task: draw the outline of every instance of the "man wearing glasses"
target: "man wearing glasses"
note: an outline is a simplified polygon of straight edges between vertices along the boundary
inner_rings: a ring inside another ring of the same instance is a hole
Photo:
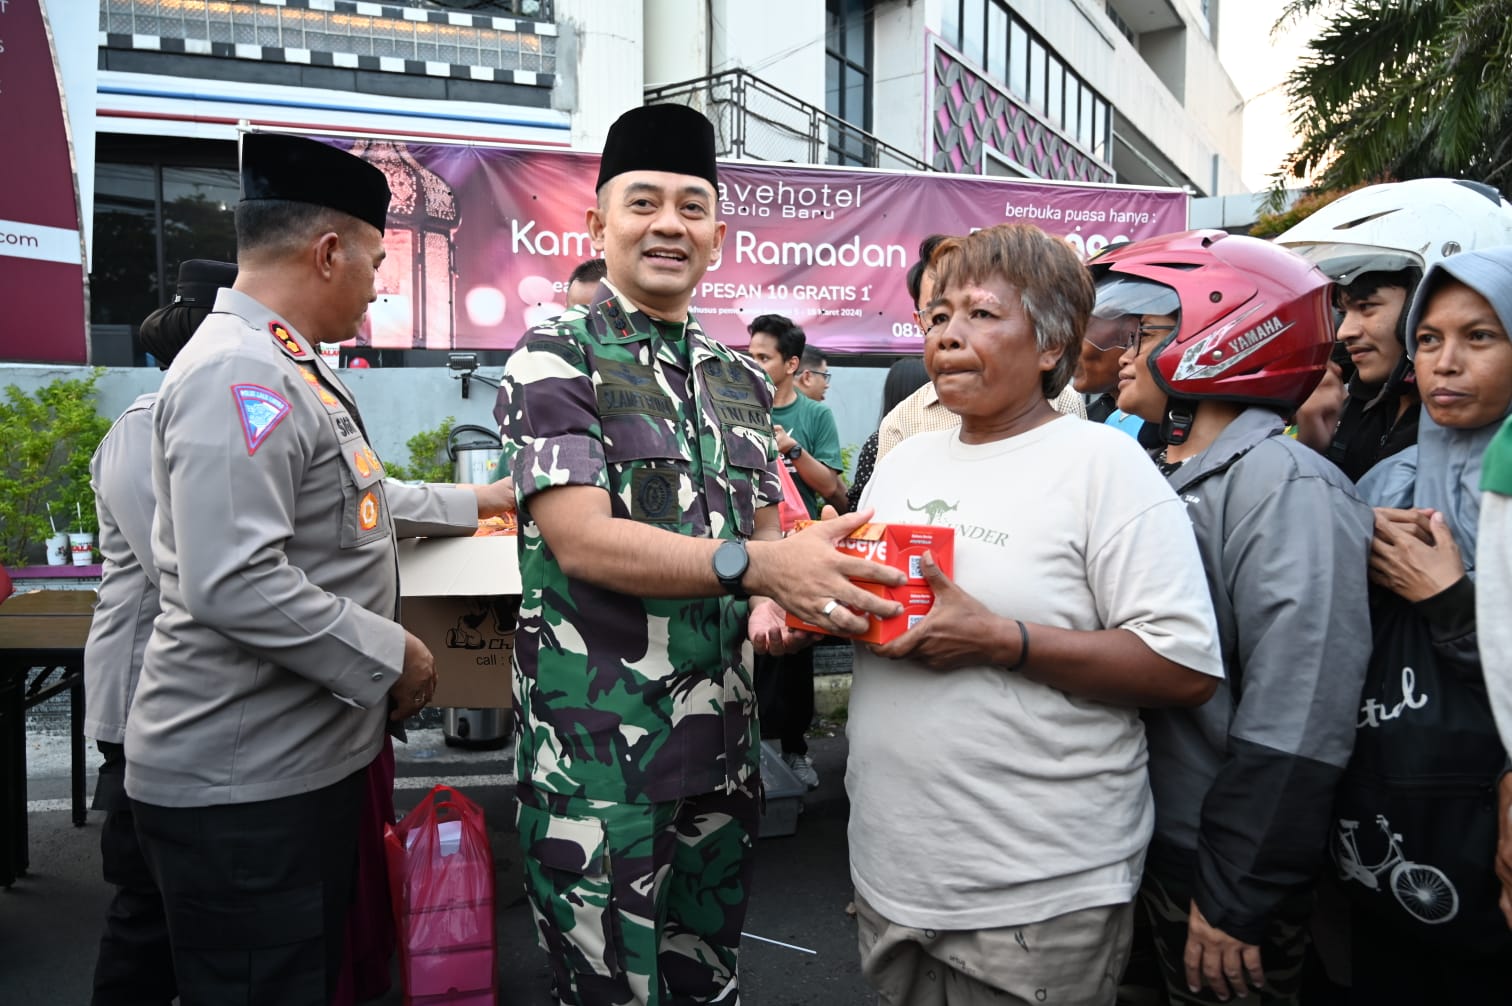
[[[807,344],[800,358],[800,368],[794,384],[797,390],[813,401],[822,402],[825,398],[832,378],[826,358],[818,348]]]
[[[766,372],[774,387],[771,412],[777,449],[811,518],[818,518],[826,502],[842,512],[849,507],[840,473],[842,466],[836,423],[829,409],[797,391],[795,375],[806,357],[806,336],[802,328],[780,314],[759,315],[749,326],[751,358]],[[780,739],[783,762],[808,789],[818,788],[819,778],[808,753],[806,734],[814,715],[813,653],[808,649],[780,656],[757,655],[754,675],[763,736]]]
[[[1119,359],[1135,335],[1139,322],[1139,316],[1110,312],[1105,318],[1095,309],[1088,321],[1072,387],[1086,398],[1087,419],[1101,424],[1116,411]]]

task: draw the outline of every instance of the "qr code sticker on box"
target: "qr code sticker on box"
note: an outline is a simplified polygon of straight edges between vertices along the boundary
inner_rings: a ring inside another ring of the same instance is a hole
[[[910,579],[922,579],[922,569],[921,571],[922,554],[908,556],[908,575]]]
[[[914,627],[927,616],[922,614],[911,614],[908,617],[907,626],[908,630]]]

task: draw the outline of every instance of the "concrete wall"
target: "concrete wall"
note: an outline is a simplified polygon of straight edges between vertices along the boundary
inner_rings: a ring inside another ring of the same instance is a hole
[[[708,6],[704,0],[644,0],[644,26],[645,42],[643,71],[646,87],[652,87],[705,76],[710,72],[712,38],[708,26]]]
[[[1141,57],[1177,100],[1185,102],[1185,89],[1187,37],[1188,29],[1183,27],[1141,33],[1137,49]]]
[[[1015,0],[1014,9],[1085,79],[1114,105],[1118,117],[1150,140],[1208,195],[1246,191],[1239,174],[1243,148],[1241,96],[1219,61],[1216,49],[1198,25],[1194,4],[1182,3],[1179,9],[1188,27],[1182,34],[1185,53],[1183,88],[1185,102],[1174,95],[1130,42],[1117,32],[1094,0]],[[1217,192],[1210,192],[1214,154],[1219,158]],[[1162,51],[1161,59],[1175,58]]]
[[[746,69],[764,82],[822,108],[825,102],[824,53],[825,14],[823,6],[802,0],[770,0],[761,4],[740,0],[645,0],[645,79],[647,86],[671,83],[735,69]],[[752,89],[740,111],[745,113],[744,156],[755,160],[810,162],[815,154],[806,138],[809,128],[808,116],[780,97]],[[735,138],[733,124],[738,110],[728,107],[716,109],[695,105],[714,121],[721,151],[730,150]]]
[[[557,88],[568,90],[553,97],[559,106],[572,112],[572,148],[600,152],[609,127],[625,110],[642,105],[644,84],[644,6],[642,0],[555,0],[555,16],[564,36],[570,35],[571,60],[558,48],[558,71],[565,79]]]
[[[925,31],[930,27],[939,28],[943,0],[882,0],[876,6],[874,18],[873,132],[882,140],[924,160],[930,126],[927,87],[929,72]]]

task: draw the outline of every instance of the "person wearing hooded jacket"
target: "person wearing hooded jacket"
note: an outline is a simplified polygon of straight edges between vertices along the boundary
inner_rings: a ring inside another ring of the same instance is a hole
[[[1275,241],[1314,263],[1336,283],[1337,339],[1348,355],[1346,395],[1332,436],[1309,437],[1301,430],[1298,436],[1339,466],[1351,480],[1357,481],[1373,466],[1416,443],[1420,405],[1412,366],[1405,351],[1407,308],[1427,267],[1458,252],[1512,243],[1512,208],[1494,188],[1475,182],[1440,177],[1374,185],[1356,190],[1324,207],[1278,237]]]
[[[1136,312],[1142,319],[1121,360],[1118,407],[1159,427],[1164,445],[1155,458],[1192,519],[1220,629],[1226,679],[1212,699],[1195,709],[1145,710],[1156,821],[1140,894],[1171,1003],[1215,1002],[1256,991],[1265,1003],[1297,1003],[1312,884],[1323,862],[1334,791],[1348,758],[1369,641],[1365,568],[1371,532],[1371,513],[1336,467],[1283,434],[1285,420],[1321,380],[1332,346],[1328,279],[1300,258],[1265,242],[1215,231],[1196,231],[1134,243],[1094,261],[1099,310]]]
[[[1359,483],[1361,495],[1376,508],[1370,570],[1375,641],[1360,713],[1358,736],[1338,809],[1336,857],[1351,897],[1353,1003],[1503,1001],[1512,987],[1512,938],[1497,907],[1497,818],[1505,836],[1507,807],[1496,800],[1508,753],[1495,727],[1488,691],[1497,675],[1482,666],[1477,630],[1478,556],[1494,567],[1504,557],[1486,554],[1487,542],[1478,538],[1483,458],[1512,407],[1512,246],[1454,255],[1429,268],[1408,313],[1406,346],[1423,400],[1417,444],[1372,469]],[[1388,871],[1376,864],[1401,859]]]

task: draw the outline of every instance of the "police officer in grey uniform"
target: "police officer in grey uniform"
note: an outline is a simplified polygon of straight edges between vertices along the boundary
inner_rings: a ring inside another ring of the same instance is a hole
[[[243,142],[242,199],[236,209],[239,276],[165,377],[157,405],[152,466],[157,509],[151,550],[160,575],[161,612],[146,650],[126,729],[126,781],[142,849],[163,897],[182,1002],[327,1003],[334,985],[352,876],[362,774],[380,748],[385,720],[402,720],[424,706],[436,684],[431,652],[395,621],[398,596],[394,523],[381,460],[368,442],[355,401],[311,347],[352,338],[374,293],[390,190],[379,170],[325,143],[279,135],[250,133]],[[428,534],[425,509],[418,507],[407,531]]]
[[[151,560],[150,539],[154,505],[151,480],[152,429],[156,392],[140,395],[115,422],[91,457],[91,485],[95,495],[103,573],[84,656],[86,735],[94,738],[103,757],[92,807],[107,812],[100,840],[103,877],[116,888],[105,918],[94,975],[93,1005],[170,1003],[177,994],[161,897],[140,853],[124,784],[124,740],[126,717],[153,622],[159,610],[157,571]],[[235,264],[190,259],[180,265],[174,302],[151,313],[139,327],[139,343],[166,369],[210,311],[218,289],[235,282]]]

